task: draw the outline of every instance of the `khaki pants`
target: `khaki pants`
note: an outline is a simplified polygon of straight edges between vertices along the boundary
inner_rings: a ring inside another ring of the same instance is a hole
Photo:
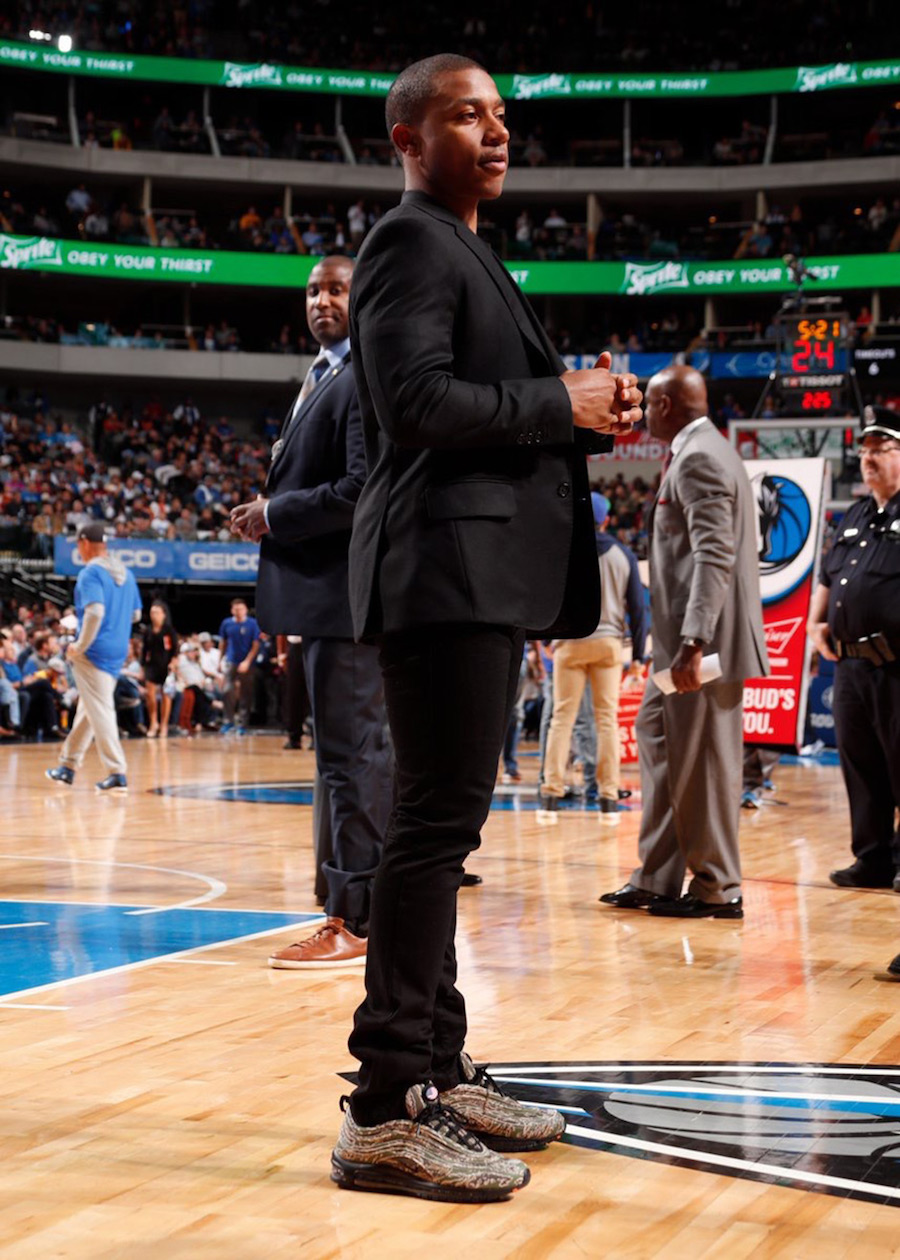
[[[60,753],[60,763],[75,771],[81,766],[92,741],[96,739],[99,756],[110,774],[125,774],[127,767],[119,736],[114,701],[116,677],[99,669],[84,657],[72,662],[72,668],[79,696],[79,700],[73,725]]]
[[[565,787],[565,776],[573,729],[586,681],[590,681],[597,733],[597,780],[600,797],[618,800],[620,753],[618,722],[618,707],[622,669],[622,643],[615,637],[601,637],[593,639],[561,641],[555,649],[553,657],[553,708],[546,753],[544,788],[547,795],[562,797]]]

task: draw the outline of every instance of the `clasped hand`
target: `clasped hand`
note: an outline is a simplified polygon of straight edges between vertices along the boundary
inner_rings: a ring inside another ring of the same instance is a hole
[[[630,373],[615,374],[610,371],[613,356],[608,352],[602,352],[593,368],[565,372],[560,378],[569,393],[575,426],[613,435],[627,434],[642,418],[641,403],[644,396],[637,386],[637,377]]]
[[[229,524],[231,531],[247,542],[258,542],[269,530],[265,517],[265,499],[261,495],[256,499],[235,507],[230,512]]]

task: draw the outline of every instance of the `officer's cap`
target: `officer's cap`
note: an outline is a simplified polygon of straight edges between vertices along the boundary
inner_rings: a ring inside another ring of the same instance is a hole
[[[863,415],[863,426],[860,438],[864,438],[870,434],[882,435],[900,441],[900,414],[884,406],[869,405],[864,408]]]

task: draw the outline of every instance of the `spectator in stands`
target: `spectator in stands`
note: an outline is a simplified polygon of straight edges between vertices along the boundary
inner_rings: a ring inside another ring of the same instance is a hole
[[[357,253],[366,234],[367,226],[364,202],[361,200],[351,205],[348,211],[347,218],[350,236],[350,246],[353,253]]]
[[[67,194],[65,205],[69,213],[74,219],[81,220],[87,215],[91,208],[92,201],[84,183],[80,183]]]
[[[104,210],[94,202],[90,211],[84,221],[84,234],[91,239],[106,239],[109,235],[109,220]]]
[[[173,137],[174,125],[168,106],[163,106],[153,124],[152,133],[152,143],[155,148],[162,151],[173,149]]]
[[[325,242],[323,234],[319,229],[315,221],[310,221],[309,225],[302,235],[302,240],[308,254],[318,256],[325,254]]]
[[[59,227],[56,221],[49,214],[45,206],[41,206],[35,214],[33,218],[33,229],[36,235],[51,236],[55,236],[59,235]]]
[[[145,243],[146,238],[142,230],[141,220],[132,212],[127,203],[123,202],[113,217],[113,229],[116,240],[122,243],[131,244],[140,244]]]
[[[22,707],[20,703],[20,695],[23,679],[22,671],[17,662],[19,653],[11,632],[4,630],[0,639],[0,725],[3,737],[7,738],[20,732],[22,725]]]
[[[262,227],[262,221],[256,209],[252,204],[239,219],[239,230],[243,235],[248,236]]]
[[[58,697],[61,682],[65,682],[65,668],[59,656],[60,646],[58,638],[47,631],[41,631],[34,635],[32,652],[21,667],[23,676],[20,692],[20,702],[23,708],[22,717],[23,728],[41,740],[58,740],[64,738],[59,723]]]
[[[543,142],[542,129],[538,126],[528,135],[523,152],[523,158],[526,164],[532,168],[546,165],[548,160],[547,152]]]
[[[177,677],[184,687],[180,725],[189,733],[198,731],[203,728],[214,729],[211,699],[205,690],[206,678],[200,659],[201,650],[199,642],[192,638],[181,645],[176,666]]]
[[[147,691],[147,704],[149,719],[148,738],[167,738],[172,705],[172,698],[165,688],[171,662],[178,650],[178,642],[167,605],[157,599],[151,606],[149,612],[150,623],[144,632],[141,655]]]

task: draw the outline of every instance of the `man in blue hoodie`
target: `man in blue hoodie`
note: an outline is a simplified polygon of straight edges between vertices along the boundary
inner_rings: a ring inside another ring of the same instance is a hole
[[[78,534],[78,550],[84,566],[75,585],[75,607],[78,620],[78,637],[66,650],[80,697],[72,728],[61,750],[59,764],[46,772],[48,779],[70,787],[92,741],[96,739],[99,754],[108,775],[95,785],[100,792],[119,794],[127,791],[126,764],[118,731],[114,700],[117,677],[125,661],[133,623],[141,619],[142,605],[135,578],[122,562],[108,552],[103,522],[91,522],[81,527]]]

